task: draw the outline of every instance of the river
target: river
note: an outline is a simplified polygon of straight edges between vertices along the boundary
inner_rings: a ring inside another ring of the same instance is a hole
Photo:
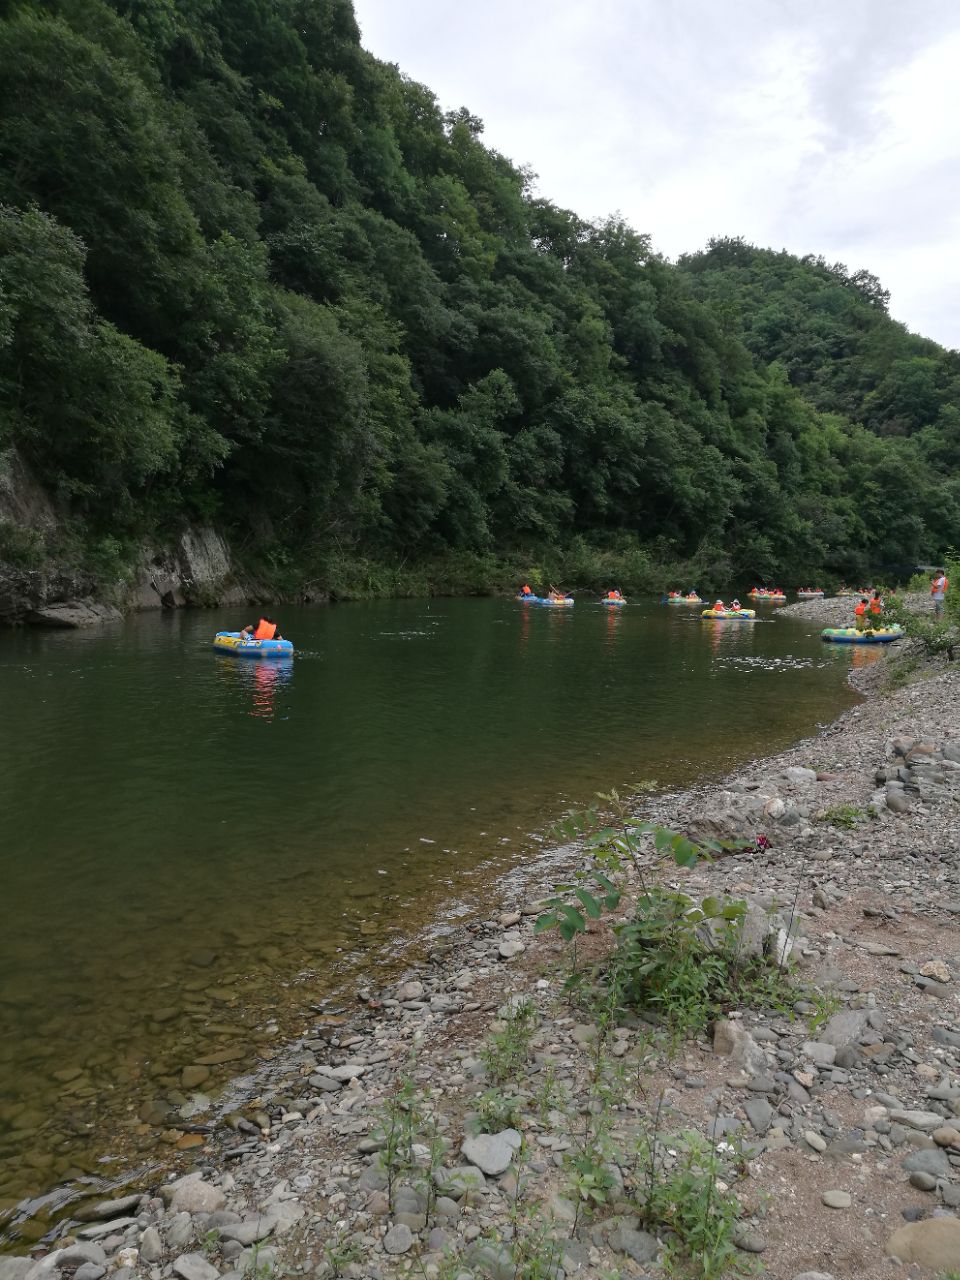
[[[703,624],[696,609],[646,603],[615,610],[581,602],[572,610],[535,609],[501,599],[384,602],[282,609],[282,629],[298,646],[293,664],[263,664],[217,655],[208,646],[214,630],[249,620],[215,611],[144,615],[90,632],[17,631],[0,634],[3,929],[0,938],[0,1210],[80,1173],[115,1169],[109,1158],[155,1151],[170,1109],[193,1101],[180,1071],[213,1055],[202,1091],[251,1064],[307,1004],[323,998],[347,963],[372,966],[386,944],[454,905],[498,869],[539,851],[552,818],[610,785],[675,787],[791,742],[837,714],[853,698],[843,682],[854,652],[821,645],[816,629],[763,611],[756,625]]]

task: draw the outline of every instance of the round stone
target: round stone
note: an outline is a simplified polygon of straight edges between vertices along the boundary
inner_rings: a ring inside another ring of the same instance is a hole
[[[852,1203],[852,1198],[849,1192],[838,1190],[828,1190],[823,1192],[821,1198],[824,1205],[833,1209],[845,1209],[850,1207]]]
[[[404,1224],[398,1224],[390,1228],[386,1234],[383,1241],[384,1250],[389,1254],[394,1255],[404,1254],[412,1247],[414,1240],[413,1234],[408,1226]]]

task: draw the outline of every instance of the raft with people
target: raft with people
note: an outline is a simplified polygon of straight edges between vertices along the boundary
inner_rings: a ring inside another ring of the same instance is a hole
[[[798,599],[822,599],[826,593],[822,589],[806,588],[798,588],[796,592]]]
[[[738,621],[751,621],[755,619],[756,615],[754,610],[742,608],[737,601],[732,606],[727,606],[721,601],[717,601],[715,605],[701,612],[701,618],[707,620]]]
[[[832,627],[824,628],[821,632],[821,639],[827,642],[842,644],[859,644],[864,645],[889,643],[901,638],[904,634],[903,628],[897,623],[886,627],[860,629],[856,627]]]
[[[212,644],[216,650],[237,656],[255,658],[288,658],[294,655],[294,645],[287,639],[259,639],[243,632],[217,632]]]
[[[699,604],[703,602],[701,597],[694,591],[685,594],[678,592],[669,592],[665,600],[667,604]]]
[[[544,606],[561,606],[572,607],[575,600],[571,594],[562,592],[553,586],[546,596],[537,596],[528,585],[524,584],[518,591],[515,597],[517,601],[533,605]]]
[[[616,607],[626,605],[626,599],[619,590],[611,590],[604,595],[599,602],[602,605]]]
[[[748,597],[753,599],[781,602],[786,602],[786,595],[781,589],[768,589],[755,587],[748,593]]]

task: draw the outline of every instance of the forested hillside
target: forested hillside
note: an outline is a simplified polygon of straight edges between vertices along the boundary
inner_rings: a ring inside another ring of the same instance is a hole
[[[142,537],[199,518],[228,529],[243,552],[290,581],[330,577],[347,562],[419,564],[449,558],[587,564],[594,550],[627,567],[685,562],[704,572],[813,578],[820,569],[848,574],[929,557],[960,538],[960,482],[952,478],[960,444],[960,360],[891,320],[874,277],[725,240],[673,266],[640,234],[616,219],[593,225],[530,194],[530,176],[482,143],[482,124],[465,109],[445,114],[429,90],[364,52],[348,0],[9,0],[0,5],[0,448],[14,444],[72,519],[81,546],[120,565]]]

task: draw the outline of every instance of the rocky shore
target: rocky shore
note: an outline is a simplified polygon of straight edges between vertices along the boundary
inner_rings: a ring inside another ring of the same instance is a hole
[[[113,1199],[85,1204],[58,1240],[28,1257],[0,1258],[0,1280],[266,1280],[274,1274],[446,1280],[684,1275],[684,1246],[696,1258],[694,1228],[731,1214],[730,1255],[712,1255],[704,1237],[697,1274],[738,1274],[757,1263],[772,1280],[849,1280],[885,1274],[935,1278],[960,1269],[960,940],[960,672],[932,667],[905,687],[877,693],[810,740],[739,770],[721,784],[651,800],[643,816],[692,837],[746,838],[750,846],[684,870],[645,843],[614,918],[628,917],[639,877],[692,895],[747,901],[740,942],[774,971],[788,955],[793,990],[773,1008],[744,1003],[696,1034],[678,1039],[637,1009],[611,1020],[601,1007],[563,992],[572,950],[552,932],[533,933],[545,891],[589,862],[576,844],[504,880],[485,920],[436,928],[421,958],[386,989],[362,988],[347,1007],[310,1017],[300,1038],[249,1083],[257,1096],[198,1139],[194,1166]],[[578,944],[581,965],[603,956],[612,943],[607,922],[592,920]],[[878,685],[882,662],[856,676]],[[796,612],[826,608],[828,601],[792,606]]]
[[[860,597],[856,595],[805,600],[778,608],[776,616],[786,616],[816,623],[824,627],[851,626],[855,624],[854,609]],[[923,613],[932,611],[933,606],[931,598],[928,594],[918,593],[903,593],[899,598],[908,610],[915,613]]]

